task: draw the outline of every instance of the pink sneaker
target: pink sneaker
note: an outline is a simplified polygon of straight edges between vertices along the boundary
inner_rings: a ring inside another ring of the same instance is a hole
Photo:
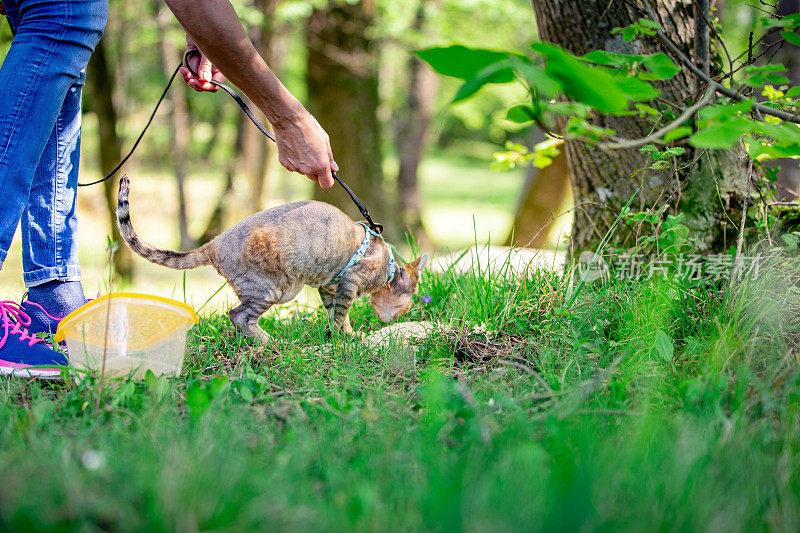
[[[0,301],[0,374],[18,377],[34,377],[44,379],[59,379],[61,368],[68,364],[68,359],[65,355],[49,348],[44,340],[31,333],[27,328],[31,323],[31,318],[21,309],[20,305],[12,301]]]

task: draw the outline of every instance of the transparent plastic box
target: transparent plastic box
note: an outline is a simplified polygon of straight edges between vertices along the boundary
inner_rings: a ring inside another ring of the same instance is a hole
[[[60,322],[55,337],[56,342],[66,340],[70,364],[77,369],[101,373],[105,353],[105,377],[118,377],[131,375],[141,379],[149,369],[155,374],[177,376],[181,370],[185,354],[187,331],[199,321],[192,308],[182,303],[161,297],[131,293],[113,293],[91,301],[70,314]]]

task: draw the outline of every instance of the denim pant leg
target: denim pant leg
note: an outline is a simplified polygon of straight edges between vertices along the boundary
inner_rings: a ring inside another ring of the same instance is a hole
[[[80,273],[77,251],[76,233],[77,229],[76,200],[80,150],[81,118],[81,96],[85,74],[85,68],[76,82],[69,89],[54,127],[37,166],[26,206],[21,219],[22,255],[25,286],[30,287],[58,279],[64,281],[80,281]]]
[[[82,83],[84,69],[94,48],[101,37],[108,13],[107,0],[3,0],[15,33],[12,44],[0,70],[0,200],[0,266],[6,256],[17,225],[28,203],[34,178],[48,180],[51,198],[58,201],[49,205],[32,206],[30,210],[34,220],[42,220],[36,212],[40,208],[57,219],[49,224],[55,227],[70,227],[62,212],[70,212],[71,208],[62,209],[60,215],[57,204],[70,205],[74,203],[74,189],[71,198],[65,193],[73,159],[70,149],[77,149],[78,144],[73,132],[79,127],[79,116],[60,131],[71,133],[66,138],[60,137],[56,124],[71,88]],[[48,172],[47,163],[37,172],[45,149],[50,144],[57,148],[47,159],[58,162],[59,172]],[[72,232],[59,231],[44,238],[52,248],[51,241],[65,238],[74,241]],[[54,183],[60,179],[65,182],[60,193]],[[68,147],[69,137],[73,139],[72,148]],[[74,244],[70,243],[67,248],[71,250]],[[29,217],[29,231],[32,225]]]

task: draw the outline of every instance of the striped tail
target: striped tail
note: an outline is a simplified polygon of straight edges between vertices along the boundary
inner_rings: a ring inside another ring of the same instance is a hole
[[[150,262],[170,268],[182,270],[195,268],[200,266],[212,264],[206,252],[207,244],[197,249],[186,252],[181,252],[159,249],[141,240],[134,230],[131,222],[128,197],[129,197],[129,179],[126,175],[120,178],[117,209],[116,211],[117,221],[122,237],[133,251]]]

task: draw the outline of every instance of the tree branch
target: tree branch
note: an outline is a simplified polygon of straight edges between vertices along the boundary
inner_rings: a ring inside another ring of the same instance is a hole
[[[639,139],[615,139],[616,142],[599,143],[598,147],[602,149],[626,149],[639,147],[659,140],[662,136],[684,124],[687,120],[699,110],[708,104],[715,93],[714,88],[709,88],[699,101],[685,110],[677,119],[649,135]]]

